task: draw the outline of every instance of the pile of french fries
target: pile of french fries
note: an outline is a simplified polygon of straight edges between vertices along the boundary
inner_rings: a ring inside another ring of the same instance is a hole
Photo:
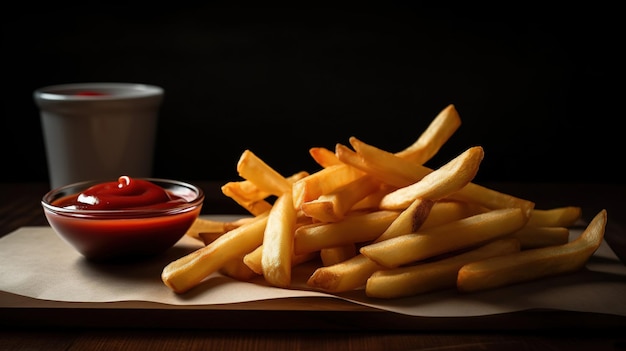
[[[581,217],[581,208],[576,205],[536,210],[534,202],[472,183],[485,154],[481,146],[472,146],[436,170],[424,166],[462,124],[454,105],[449,105],[438,114],[413,144],[396,153],[385,151],[353,137],[349,138],[350,147],[338,143],[334,151],[321,147],[312,147],[309,154],[321,167],[315,173],[304,171],[285,177],[249,150],[243,152],[237,164],[237,172],[244,180],[227,182],[221,191],[248,211],[251,216],[230,222],[220,222],[199,218],[186,233],[204,243],[199,249],[172,262],[163,269],[162,281],[176,293],[183,293],[200,284],[216,271],[244,282],[260,276],[270,285],[282,288],[292,288],[292,268],[305,262],[315,262],[316,268],[305,284],[313,289],[334,294],[362,288],[368,297],[389,299],[454,288],[464,293],[486,290],[580,270],[602,242],[607,220],[606,210],[600,211],[577,239],[569,240],[569,231]]]

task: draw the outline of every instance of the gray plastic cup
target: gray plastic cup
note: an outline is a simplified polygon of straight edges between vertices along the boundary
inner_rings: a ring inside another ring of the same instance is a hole
[[[39,109],[51,189],[81,181],[103,179],[116,179],[124,174],[133,177],[151,177],[152,173],[158,118],[164,92],[161,87],[150,85],[130,83],[93,83],[58,84],[34,90],[34,100]]]

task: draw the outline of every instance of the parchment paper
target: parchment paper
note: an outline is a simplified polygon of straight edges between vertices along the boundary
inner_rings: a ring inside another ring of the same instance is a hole
[[[367,298],[361,289],[344,294],[334,295],[309,290],[304,283],[315,267],[310,265],[299,266],[293,273],[294,289],[282,289],[269,286],[261,278],[248,282],[240,282],[216,273],[211,276],[201,285],[184,294],[177,295],[162,283],[160,276],[163,268],[172,261],[200,247],[200,242],[185,236],[167,253],[148,261],[126,264],[95,264],[86,260],[65,242],[49,227],[23,227],[0,239],[0,291],[47,301],[101,303],[127,301],[155,302],[173,305],[200,305],[223,304],[296,297],[329,297],[346,300],[354,303],[407,315],[429,317],[458,317],[488,315],[535,309],[547,309],[608,314],[626,316],[626,268],[604,241],[583,270],[574,273],[472,294],[461,294],[452,289],[402,299],[380,300]],[[232,220],[232,216],[202,216],[209,219]],[[577,237],[582,231],[583,227],[571,230],[571,239]],[[6,306],[2,299],[0,294],[0,306]]]

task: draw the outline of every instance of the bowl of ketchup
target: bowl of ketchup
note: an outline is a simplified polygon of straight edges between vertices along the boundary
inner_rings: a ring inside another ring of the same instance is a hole
[[[161,254],[176,244],[199,216],[204,199],[204,193],[202,189],[192,184],[174,180],[150,178],[133,178],[121,175],[118,179],[101,181],[95,180],[76,183],[54,189],[44,195],[41,202],[47,221],[58,235],[87,259],[96,261],[123,260],[137,260]]]

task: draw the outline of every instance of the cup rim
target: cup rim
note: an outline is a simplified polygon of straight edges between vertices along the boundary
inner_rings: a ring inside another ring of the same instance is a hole
[[[50,85],[38,88],[34,91],[34,95],[37,100],[54,101],[102,101],[139,98],[163,95],[164,91],[162,87],[154,85],[139,83],[111,82],[89,82],[85,83],[73,83]],[[84,90],[118,91],[121,93],[113,93],[105,95],[75,95],[79,92]]]

